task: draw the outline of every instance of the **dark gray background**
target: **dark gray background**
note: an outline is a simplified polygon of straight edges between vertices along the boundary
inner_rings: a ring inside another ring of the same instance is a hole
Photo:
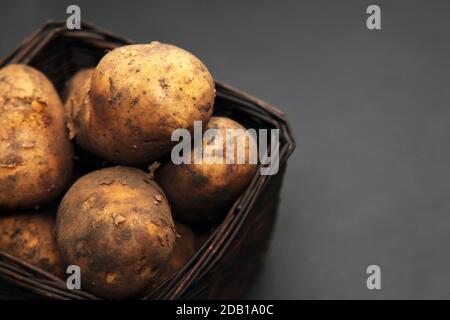
[[[290,162],[283,189],[279,218],[267,261],[248,297],[301,299],[306,298],[450,298],[450,193],[450,87],[450,1],[442,1],[191,1],[14,1],[0,1],[0,56],[4,55],[47,18],[65,18],[66,5],[74,3],[81,5],[83,18],[139,42],[158,40],[175,44],[193,52],[203,60],[214,76],[278,106],[285,111],[295,131],[298,147]],[[382,10],[382,31],[370,31],[365,27],[366,9],[369,4],[379,4]],[[378,264],[382,271],[382,291],[374,292],[366,289],[366,266]]]

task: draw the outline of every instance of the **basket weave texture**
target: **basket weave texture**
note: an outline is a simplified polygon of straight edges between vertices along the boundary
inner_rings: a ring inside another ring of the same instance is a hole
[[[268,247],[275,220],[282,181],[288,158],[295,148],[295,142],[290,128],[284,114],[273,106],[221,82],[216,81],[217,96],[215,110],[236,120],[248,127],[255,128],[279,129],[280,133],[280,171],[274,176],[263,176],[258,173],[230,210],[223,221],[190,261],[178,273],[154,290],[143,295],[141,299],[234,299],[243,297],[251,282],[252,277],[262,262]],[[76,72],[81,69],[95,66],[107,51],[132,42],[84,22],[82,30],[68,31],[63,21],[48,21],[29,37],[22,41],[14,51],[0,61],[0,67],[13,63],[22,63],[30,65],[42,71],[53,83],[61,94],[67,80]],[[0,299],[100,299],[94,295],[82,290],[69,290],[63,281],[44,271],[5,253],[0,250]]]

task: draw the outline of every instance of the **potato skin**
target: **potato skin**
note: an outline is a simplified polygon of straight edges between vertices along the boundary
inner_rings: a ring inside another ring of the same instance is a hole
[[[253,177],[257,169],[257,164],[252,164],[248,161],[250,153],[249,143],[243,136],[239,136],[246,149],[246,160],[244,164],[225,164],[210,164],[203,161],[198,164],[184,164],[176,165],[169,161],[162,166],[157,172],[156,179],[165,192],[171,204],[175,218],[191,226],[207,226],[223,217],[229,208]],[[224,136],[227,129],[246,129],[234,120],[223,117],[212,117],[206,129],[214,128],[220,130]],[[222,150],[227,143],[236,146],[236,141],[228,141],[224,138],[223,145],[220,140],[208,141],[203,141],[203,148],[209,147],[215,150]],[[220,157],[227,158],[226,151]],[[193,156],[191,151],[191,160]]]
[[[66,86],[67,97],[64,106],[66,121],[69,132],[69,136],[70,140],[76,138],[78,143],[89,145],[89,141],[83,141],[89,138],[85,135],[88,131],[89,119],[89,115],[92,109],[91,101],[89,95],[91,79],[94,68],[87,69],[83,69],[77,72],[68,82]]]
[[[48,212],[31,212],[13,213],[8,213],[0,216],[0,250],[5,252],[44,270],[58,277],[65,278],[65,266],[62,261],[56,242],[55,231],[55,217]]]
[[[168,202],[159,186],[142,171],[134,168],[122,167],[113,167],[92,172],[78,179],[64,197],[58,209],[57,222],[57,242],[63,258],[66,263],[80,266],[82,277],[82,287],[102,297],[119,299],[132,296],[147,288],[158,275],[172,252],[175,240],[174,226]]]
[[[103,138],[108,134],[103,127],[99,126],[95,127],[92,126],[91,116],[93,108],[90,96],[91,79],[95,68],[92,68],[79,70],[68,82],[66,86],[67,97],[64,105],[66,124],[69,131],[69,139],[73,140],[85,150],[93,154],[96,154],[98,150],[102,148],[101,144],[109,142]]]
[[[195,120],[207,123],[212,114],[215,95],[214,79],[202,62],[190,53],[173,45],[152,42],[147,44],[130,45],[118,48],[105,55],[96,68],[92,76],[90,95],[93,109],[90,115],[90,131],[91,145],[86,148],[115,163],[127,165],[148,165],[168,152],[175,143],[170,140],[173,129],[182,128],[193,130],[193,124]]]
[[[29,208],[49,202],[59,195],[65,188],[71,176],[73,164],[73,152],[64,123],[64,111],[59,97],[50,81],[40,72],[26,65],[13,64],[0,69],[0,211],[9,211]]]
[[[179,222],[175,222],[175,228],[177,236],[175,242],[174,249],[166,266],[162,275],[160,278],[162,282],[168,279],[174,274],[183,268],[186,263],[193,257],[196,252],[197,248],[197,240],[195,235],[191,228]]]

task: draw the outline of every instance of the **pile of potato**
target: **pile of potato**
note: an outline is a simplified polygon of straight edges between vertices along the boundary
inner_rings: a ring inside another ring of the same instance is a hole
[[[190,260],[209,231],[224,215],[255,174],[257,164],[211,164],[204,159],[201,163],[176,165],[170,161],[170,152],[175,142],[171,141],[172,130],[183,128],[192,132],[194,121],[202,121],[204,129],[213,128],[223,131],[230,128],[244,128],[232,119],[213,116],[215,90],[213,78],[203,63],[189,52],[172,45],[153,42],[121,47],[107,53],[95,68],[78,71],[66,85],[66,97],[64,105],[52,84],[42,73],[29,66],[16,64],[0,68],[0,249],[64,279],[67,265],[78,265],[81,270],[82,289],[106,298],[135,297],[161,283],[178,271]],[[91,154],[108,164],[99,169],[80,173],[73,170],[75,159],[82,159],[78,153]],[[202,141],[214,150],[239,141]],[[224,153],[217,152],[212,157],[227,157]],[[163,163],[158,170],[154,164],[156,160]]]

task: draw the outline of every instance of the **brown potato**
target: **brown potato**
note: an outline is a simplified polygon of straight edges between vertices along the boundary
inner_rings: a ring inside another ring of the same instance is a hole
[[[81,269],[82,287],[100,296],[107,298],[123,298],[133,296],[149,286],[159,274],[172,252],[175,240],[174,227],[169,205],[163,192],[150,176],[138,169],[125,167],[113,167],[92,172],[78,179],[64,197],[58,209],[57,222],[57,242],[65,263],[78,265]]]
[[[0,250],[5,252],[61,278],[65,278],[65,267],[62,261],[59,251],[57,247],[54,229],[55,225],[55,217],[48,212],[41,212],[9,213],[0,216]]]
[[[131,45],[118,48],[108,53],[100,62],[92,75],[89,92],[84,85],[79,88],[81,94],[89,97],[75,99],[71,102],[83,103],[85,107],[72,107],[74,111],[85,108],[91,111],[82,112],[82,117],[71,116],[79,122],[77,133],[81,135],[77,140],[83,148],[115,163],[129,165],[147,165],[167,153],[175,143],[170,140],[173,129],[182,128],[193,130],[194,121],[198,120],[206,124],[210,118],[213,110],[215,91],[213,78],[201,61],[188,52],[172,45],[153,42],[149,44]],[[86,131],[80,133],[80,128]]]
[[[189,227],[178,222],[175,222],[175,228],[177,236],[175,242],[174,250],[173,251],[161,277],[160,278],[162,282],[168,279],[174,274],[183,268],[186,263],[193,257],[196,252],[197,246],[196,238],[194,233]]]
[[[92,109],[92,107],[89,95],[91,79],[94,68],[83,69],[78,72],[71,78],[67,84],[66,93],[67,91],[67,98],[65,102],[64,107],[66,114],[66,121],[69,132],[69,137],[72,141],[75,137],[78,142],[89,138],[84,134],[88,131],[89,118],[89,114]],[[82,145],[89,145],[89,141],[83,141]]]
[[[60,194],[66,187],[70,179],[73,165],[73,152],[64,123],[64,111],[59,97],[50,81],[40,72],[26,65],[13,64],[0,69],[0,212],[33,207],[37,205],[49,202]]]
[[[257,164],[249,163],[250,153],[256,150],[249,148],[250,144],[245,135],[239,135],[236,139],[226,140],[226,129],[246,129],[240,124],[228,118],[222,117],[212,117],[206,129],[218,129],[224,136],[223,143],[219,140],[203,140],[203,149],[209,148],[214,151],[197,164],[193,163],[193,153],[191,152],[192,163],[176,165],[171,162],[166,162],[157,173],[157,180],[165,192],[171,204],[175,217],[181,221],[190,225],[206,225],[223,217],[226,212],[253,177],[257,169]],[[226,154],[226,144],[236,150],[237,145],[242,144],[245,148],[245,164],[236,164],[237,151],[232,154]],[[207,163],[214,157],[220,158],[224,163]],[[235,163],[225,164],[226,158]],[[256,144],[255,138],[249,137]],[[221,149],[225,151],[220,153]]]

